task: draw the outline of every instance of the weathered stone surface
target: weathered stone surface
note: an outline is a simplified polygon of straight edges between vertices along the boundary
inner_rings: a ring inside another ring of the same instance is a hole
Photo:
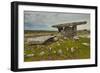
[[[63,52],[60,48],[58,51],[59,54],[63,54]]]
[[[27,41],[28,43],[35,44],[42,44],[49,40],[50,39],[52,39],[56,36],[52,36],[48,35],[50,36],[41,36],[32,38],[28,38]]]
[[[45,52],[43,50],[42,53],[41,51],[39,55],[41,55],[41,56],[45,54]]]
[[[54,41],[58,41],[58,38],[56,37],[54,37]]]
[[[31,57],[35,55],[33,54],[29,54],[25,55],[27,57]]]
[[[75,50],[75,48],[73,46],[71,49],[71,52],[74,52]]]
[[[86,24],[88,22],[84,21],[82,22],[77,22],[67,23],[55,25],[51,26],[54,27],[58,28],[58,30],[63,36],[68,38],[72,38],[77,35],[77,25]]]
[[[51,26],[54,27],[65,27],[69,26],[78,25],[86,24],[88,22],[84,21],[79,21],[81,22],[76,22],[66,23],[55,25]]]
[[[82,43],[82,45],[86,46],[90,46],[89,45],[88,43]]]
[[[78,36],[74,36],[73,39],[75,40],[79,40],[79,37]]]

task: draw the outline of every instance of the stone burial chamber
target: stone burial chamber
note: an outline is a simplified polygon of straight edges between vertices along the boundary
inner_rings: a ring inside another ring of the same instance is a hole
[[[72,37],[77,36],[77,27],[78,25],[82,25],[88,23],[86,21],[82,21],[80,22],[76,22],[66,23],[54,25],[52,27],[59,29],[58,30],[61,34],[62,35],[67,38],[74,38]]]

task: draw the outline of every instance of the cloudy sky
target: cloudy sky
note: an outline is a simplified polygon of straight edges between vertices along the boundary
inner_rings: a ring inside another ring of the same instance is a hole
[[[74,13],[67,13],[53,12],[44,12],[40,11],[42,12],[34,11],[24,11],[24,29],[27,30],[48,30],[52,31],[57,30],[57,28],[53,28],[52,25],[56,25],[62,23],[74,22],[79,21],[87,21],[87,24],[83,25],[78,25],[77,29],[79,30],[86,29],[90,29],[90,14],[86,14]]]

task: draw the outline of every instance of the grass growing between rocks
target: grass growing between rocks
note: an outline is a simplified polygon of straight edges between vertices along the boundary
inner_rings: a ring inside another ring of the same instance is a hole
[[[81,36],[79,40],[68,39],[64,40],[66,39],[59,39],[58,41],[54,42],[46,42],[49,44],[36,45],[28,44],[24,44],[24,49],[25,47],[24,52],[24,60],[25,62],[38,61],[54,60],[64,60],[79,59],[85,59],[90,58],[90,45],[84,45],[81,43],[85,43],[90,44],[90,38],[81,38]]]

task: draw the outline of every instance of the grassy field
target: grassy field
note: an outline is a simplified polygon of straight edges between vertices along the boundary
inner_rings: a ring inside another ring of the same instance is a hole
[[[37,61],[56,60],[60,60],[75,59],[85,59],[90,58],[90,43],[90,38],[84,37],[80,37],[79,40],[67,39],[59,38],[59,40],[55,41],[47,42],[46,44],[36,45],[31,44],[27,43],[24,43],[24,61],[26,62]],[[26,32],[25,30],[25,38],[29,37],[29,36],[33,37],[45,35],[49,35],[52,34],[52,35],[56,34],[56,35],[59,33],[51,31],[49,32],[42,32],[44,31],[40,32],[41,31],[37,32],[33,31],[35,32],[30,31],[32,32]],[[83,43],[89,44],[89,45],[84,45]],[[85,34],[86,36],[85,32],[84,34],[82,33],[83,36]],[[79,33],[80,35],[82,34],[80,33]]]

